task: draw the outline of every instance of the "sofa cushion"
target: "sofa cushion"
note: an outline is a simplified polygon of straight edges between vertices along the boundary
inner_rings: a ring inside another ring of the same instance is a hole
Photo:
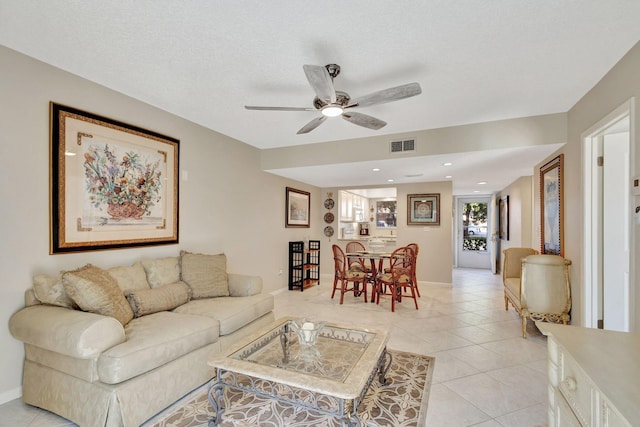
[[[41,303],[68,308],[72,308],[74,309],[78,307],[65,291],[62,279],[62,275],[53,276],[42,274],[40,274],[33,277],[33,290],[36,297]]]
[[[273,310],[274,306],[274,300],[272,294],[260,294],[258,295],[243,297],[224,297],[193,300],[173,310],[176,313],[190,314],[209,317],[218,320],[220,324],[220,336],[224,336],[232,333]]]
[[[228,279],[226,269],[227,260],[225,254],[217,254],[213,255],[203,254],[199,254],[181,251],[181,274],[182,280],[190,286],[193,292],[191,297],[194,299],[229,296]]]
[[[180,257],[166,257],[168,258],[150,259],[145,259],[141,261],[142,265],[144,268],[149,286],[154,288],[180,281]]]
[[[125,295],[134,313],[134,317],[138,317],[162,311],[171,310],[189,301],[191,291],[189,287],[181,281],[156,288],[151,288],[131,291],[127,291]]]
[[[63,273],[63,283],[65,290],[80,308],[84,311],[100,314],[107,316],[113,317],[119,321],[122,325],[126,325],[133,317],[133,312],[131,308],[114,278],[105,270],[89,264],[70,272]]]
[[[123,292],[145,289],[151,289],[147,280],[146,273],[141,263],[138,262],[130,266],[121,266],[113,267],[107,270],[112,275]]]
[[[218,340],[219,323],[216,319],[164,311],[133,319],[125,328],[126,342],[117,345],[102,353],[98,360],[98,374],[101,381],[108,384],[116,384],[154,369],[177,358]]]

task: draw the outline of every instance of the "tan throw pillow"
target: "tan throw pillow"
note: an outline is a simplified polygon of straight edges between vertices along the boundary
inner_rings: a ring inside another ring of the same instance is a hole
[[[192,298],[195,299],[226,296],[229,296],[228,279],[226,269],[226,258],[225,254],[208,255],[204,254],[197,254],[181,251],[181,268],[182,280],[187,283],[192,290]]]
[[[41,303],[68,308],[75,309],[78,307],[73,300],[67,295],[62,282],[62,275],[52,276],[41,274],[33,277],[33,290],[36,297]]]
[[[139,262],[127,267],[120,266],[111,268],[107,270],[116,280],[119,286],[122,290],[124,292],[136,290],[150,289],[149,283],[147,281],[146,274],[142,264]]]
[[[130,291],[126,293],[126,297],[133,311],[135,317],[139,317],[157,312],[171,310],[188,302],[190,298],[191,289],[185,283],[181,282],[165,285],[158,288]]]
[[[115,280],[107,271],[89,264],[76,270],[64,273],[62,279],[65,290],[68,294],[83,311],[95,313],[116,318],[122,325],[126,325],[133,317],[133,312],[122,292]]]
[[[142,264],[146,273],[147,280],[151,288],[155,288],[180,281],[180,257],[167,257],[169,258],[151,259],[145,259],[141,261]]]

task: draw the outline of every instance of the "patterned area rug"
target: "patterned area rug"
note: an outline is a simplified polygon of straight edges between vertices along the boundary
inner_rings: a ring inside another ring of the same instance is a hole
[[[387,375],[387,385],[381,386],[376,378],[358,409],[358,413],[363,426],[399,426],[404,427],[425,425],[428,400],[435,358],[404,352],[389,350],[393,357],[393,362]],[[239,426],[284,426],[299,427],[318,426],[327,427],[340,426],[340,420],[314,411],[302,409],[270,399],[254,396],[241,392],[225,390],[225,411],[220,425],[224,427]],[[207,384],[186,396],[178,402],[143,425],[145,427],[204,427],[208,425],[208,419],[212,414],[207,395]]]

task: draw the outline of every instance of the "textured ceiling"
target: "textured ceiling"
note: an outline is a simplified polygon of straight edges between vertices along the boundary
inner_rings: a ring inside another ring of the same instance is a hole
[[[562,0],[405,1],[393,2],[384,0],[303,2],[298,0],[254,1],[34,1],[0,0],[0,44],[8,47],[259,148],[270,148],[391,134],[567,111],[640,39],[640,0]],[[389,123],[378,132],[359,127],[338,118],[330,119],[308,135],[296,135],[296,131],[319,113],[313,112],[269,112],[244,110],[243,105],[310,107],[314,94],[303,73],[302,64],[337,63],[343,68],[334,85],[354,97],[409,82],[420,82],[423,94],[409,99],[359,110]]]

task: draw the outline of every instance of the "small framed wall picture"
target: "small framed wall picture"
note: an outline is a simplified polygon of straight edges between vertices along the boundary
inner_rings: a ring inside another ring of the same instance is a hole
[[[287,228],[295,227],[304,228],[310,228],[310,194],[311,193],[289,187],[286,187],[285,224]]]
[[[440,193],[434,193],[432,194],[408,194],[407,199],[407,225],[419,225],[440,226]]]

